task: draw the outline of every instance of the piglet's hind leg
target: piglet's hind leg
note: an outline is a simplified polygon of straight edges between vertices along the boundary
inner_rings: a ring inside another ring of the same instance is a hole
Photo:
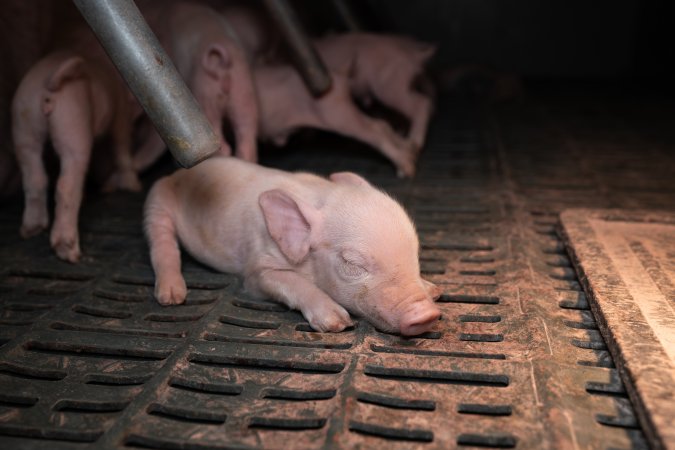
[[[146,135],[141,146],[133,156],[132,161],[133,169],[138,172],[142,172],[148,168],[153,164],[161,157],[167,147],[159,134],[150,123],[144,123],[142,126],[146,128]]]
[[[140,191],[142,187],[135,170],[131,152],[131,123],[129,120],[128,113],[122,112],[116,118],[113,131],[114,146],[116,169],[107,181],[103,190],[107,192],[113,191],[119,189],[134,192]]]
[[[398,169],[399,174],[405,176],[413,176],[415,171],[415,152],[405,141],[396,134],[386,122],[371,118],[360,111],[352,101],[349,92],[345,96],[338,93],[329,93],[323,98],[318,100],[321,119],[320,127],[357,139],[370,145],[381,152],[384,156],[391,160]]]
[[[410,124],[409,138],[417,151],[421,150],[424,145],[429,123],[433,110],[433,103],[430,98],[414,90],[412,86],[413,74],[404,74],[386,81],[388,86],[383,86],[384,82],[374,84],[372,88],[376,97],[386,105],[400,112],[410,120]],[[391,89],[392,85],[398,87],[398,89]]]
[[[170,214],[167,210],[172,201],[172,194],[161,179],[151,190],[146,201],[145,216],[145,230],[148,238],[152,266],[156,276],[154,295],[158,302],[163,305],[174,305],[183,303],[187,295],[187,287],[181,272],[180,250],[176,237],[175,225]]]
[[[85,178],[89,163],[93,139],[91,122],[92,114],[86,88],[83,82],[75,82],[65,88],[49,119],[49,128],[53,145],[60,159],[61,168],[56,187],[56,200],[54,224],[51,231],[50,242],[58,257],[64,260],[75,263],[80,259],[80,251],[78,227],[78,217],[83,195]]]
[[[47,228],[49,219],[47,208],[47,192],[48,180],[42,159],[43,144],[41,140],[36,139],[32,136],[17,138],[15,131],[16,154],[22,174],[23,185],[25,196],[25,205],[20,233],[23,238],[28,238],[38,234]]]

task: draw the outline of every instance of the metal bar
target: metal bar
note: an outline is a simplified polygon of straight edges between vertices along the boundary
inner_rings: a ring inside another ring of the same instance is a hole
[[[332,0],[335,9],[343,23],[346,27],[349,32],[359,32],[365,30],[359,19],[354,13],[353,9],[347,0]]]
[[[115,65],[146,112],[174,157],[182,167],[190,168],[205,159],[219,149],[220,143],[210,126],[198,104],[190,92],[168,56],[148,26],[135,4],[130,0],[73,0]]]
[[[307,86],[314,96],[321,96],[330,89],[332,82],[331,78],[323,62],[309,40],[296,14],[286,0],[265,0],[266,5],[272,17],[278,26],[289,47],[296,66],[299,70]]]

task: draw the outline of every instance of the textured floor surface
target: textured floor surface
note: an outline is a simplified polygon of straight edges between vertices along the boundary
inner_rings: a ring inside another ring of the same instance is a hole
[[[561,214],[562,236],[581,281],[602,335],[606,340],[649,441],[659,448],[675,448],[675,351],[675,214],[615,209],[570,209]]]
[[[339,334],[313,333],[300,315],[272,302],[253,300],[241,292],[236,277],[214,273],[186,258],[184,270],[190,290],[186,306],[162,308],[151,298],[153,278],[140,225],[142,195],[89,195],[80,219],[84,260],[76,266],[58,262],[48,248],[46,235],[22,242],[17,234],[22,206],[17,201],[0,209],[0,446],[4,448],[141,448],[164,449],[278,448],[514,448],[640,449],[649,447],[556,229],[559,211],[571,207],[675,209],[674,113],[652,98],[548,90],[533,90],[524,102],[489,108],[452,98],[442,100],[414,181],[398,181],[389,165],[371,151],[338,138],[296,139],[291,150],[264,153],[263,164],[326,173],[343,170],[356,170],[400,199],[415,219],[422,243],[422,274],[445,288],[440,304],[444,317],[435,331],[411,340],[377,332],[362,320],[355,328]]]

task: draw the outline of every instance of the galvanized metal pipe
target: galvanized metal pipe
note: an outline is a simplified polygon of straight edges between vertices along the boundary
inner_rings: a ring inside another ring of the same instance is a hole
[[[205,159],[219,149],[220,143],[199,106],[156,37],[152,32],[132,0],[73,0],[115,65],[146,112],[174,157],[182,167],[190,168]]]
[[[286,0],[265,0],[266,6],[288,44],[295,63],[307,86],[314,96],[321,96],[330,89],[332,82],[331,78],[323,62],[312,45],[297,16]]]

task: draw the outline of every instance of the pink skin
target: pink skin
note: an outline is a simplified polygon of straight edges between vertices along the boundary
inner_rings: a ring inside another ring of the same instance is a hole
[[[231,36],[228,24],[218,13],[203,5],[177,1],[140,4],[145,16],[203,110],[214,131],[221,141],[220,155],[229,156],[232,151],[222,132],[223,122],[226,118],[232,125],[236,141],[236,155],[244,160],[255,162],[257,158],[257,148],[258,106],[250,69],[246,56]],[[143,170],[153,163],[165,150],[164,143],[153,130],[134,157],[135,169]]]
[[[279,52],[279,46],[282,40],[274,23],[260,10],[261,4],[253,2],[241,2],[234,4],[224,2],[218,6],[218,12],[224,16],[235,32],[242,49],[254,64],[272,62]]]
[[[414,91],[412,85],[414,78],[421,73],[423,64],[434,52],[432,47],[404,38],[362,34],[350,34],[320,40],[316,49],[325,51],[324,57],[332,74],[334,85],[331,92],[318,99],[309,95],[304,85],[289,66],[254,67],[255,84],[259,93],[261,137],[281,146],[297,128],[310,127],[336,132],[365,142],[377,149],[395,164],[401,177],[414,175],[416,155],[423,145],[432,109],[432,103],[429,98]],[[271,60],[276,49],[272,43],[279,39],[265,22],[265,17],[254,7],[239,5],[222,7],[220,11],[232,25],[249,57],[253,61]],[[364,98],[374,96],[409,117],[412,123],[409,142],[400,138],[386,122],[369,118],[352,104],[351,95]],[[361,44],[369,47],[360,49]],[[383,66],[387,72],[380,71]]]
[[[215,269],[243,276],[245,289],[258,298],[270,297],[300,311],[316,331],[339,332],[352,324],[348,311],[364,317],[383,331],[414,335],[428,331],[441,315],[434,301],[441,293],[436,286],[419,276],[418,241],[413,224],[399,204],[355,174],[346,172],[333,174],[329,180],[306,173],[290,173],[261,167],[232,158],[214,157],[189,170],[181,170],[158,181],[150,191],[145,206],[145,228],[149,243],[152,264],[156,275],[155,296],[162,305],[183,304],[187,293],[186,285],[181,273],[179,241],[192,256]]]
[[[40,58],[51,43],[51,38],[57,4],[53,2],[38,2],[22,0],[5,0],[1,3],[0,24],[0,66],[0,199],[14,195],[20,190],[21,180],[13,149],[10,126],[12,97],[21,79]]]
[[[132,166],[130,147],[132,108],[126,89],[110,66],[100,64],[69,52],[55,52],[39,61],[22,80],[12,102],[12,131],[17,159],[21,170],[25,195],[25,207],[20,233],[25,239],[37,234],[48,227],[47,194],[48,180],[42,160],[43,145],[49,138],[60,160],[61,170],[57,183],[55,217],[50,237],[50,242],[58,257],[70,262],[77,262],[81,256],[77,223],[84,185],[94,139],[105,134],[111,134],[113,141],[117,169],[105,183],[104,190],[123,189],[137,191],[142,187]]]
[[[330,131],[359,140],[378,150],[396,166],[400,176],[413,176],[415,171],[415,155],[409,143],[395,133],[386,122],[372,118],[361,112],[352,100],[348,78],[338,73],[332,73],[333,84],[331,90],[319,98],[314,98],[309,92],[295,69],[288,65],[258,67],[254,68],[254,79],[260,102],[260,120],[259,131],[261,139],[269,140],[278,145],[284,145],[289,135],[304,127],[315,128]]]
[[[429,121],[433,111],[433,101],[413,88],[414,81],[423,71],[424,64],[435,52],[435,46],[421,43],[405,37],[362,33],[350,33],[330,36],[315,41],[315,47],[331,71],[349,72],[352,92],[357,97],[366,101],[371,98],[375,98],[408,118],[411,124],[409,138],[417,152],[424,146]]]

